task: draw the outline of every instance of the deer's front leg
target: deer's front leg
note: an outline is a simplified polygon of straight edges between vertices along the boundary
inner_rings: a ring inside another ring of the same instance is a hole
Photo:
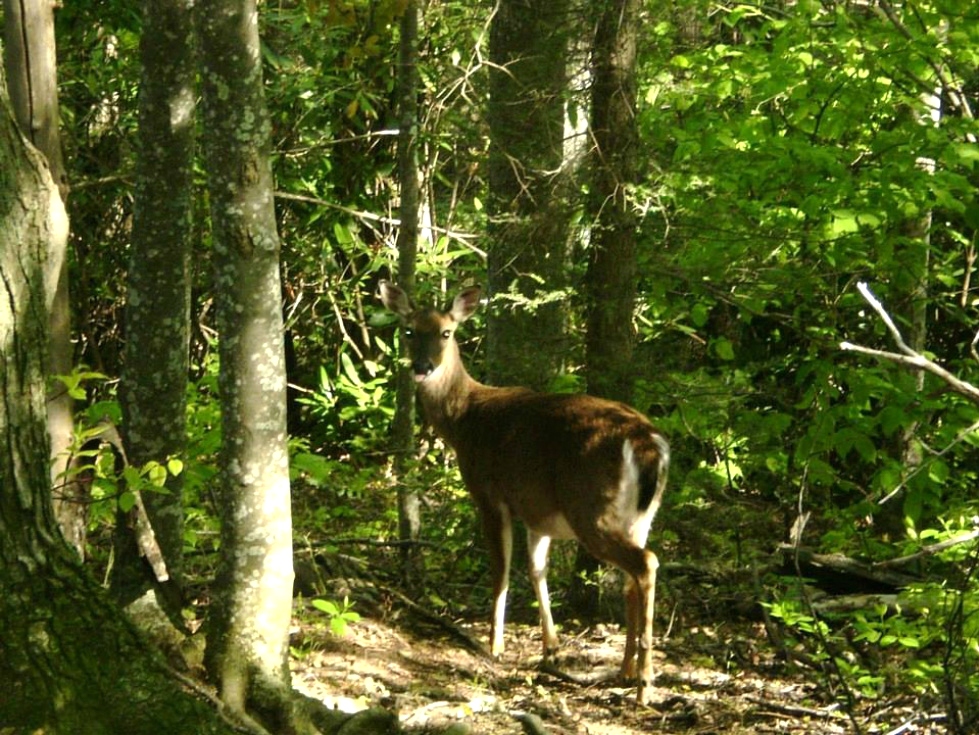
[[[504,632],[505,610],[512,549],[512,520],[509,510],[504,506],[495,506],[487,504],[481,510],[482,522],[490,557],[490,564],[493,586],[493,599],[490,638],[490,652],[495,658],[504,651]]]

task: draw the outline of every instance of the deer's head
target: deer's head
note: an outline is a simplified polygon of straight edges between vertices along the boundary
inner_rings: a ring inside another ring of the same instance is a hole
[[[401,317],[408,350],[408,355],[415,381],[420,383],[438,376],[441,368],[461,366],[458,349],[454,336],[457,326],[474,314],[478,307],[481,290],[479,286],[468,287],[456,296],[450,309],[443,311],[433,308],[417,308],[401,288],[387,281],[381,281],[380,288],[382,301],[388,309]]]

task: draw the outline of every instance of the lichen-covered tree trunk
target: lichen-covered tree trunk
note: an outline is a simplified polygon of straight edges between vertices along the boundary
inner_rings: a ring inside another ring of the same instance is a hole
[[[504,0],[497,4],[490,31],[490,100],[488,112],[490,143],[488,167],[489,193],[489,296],[495,300],[487,320],[487,359],[490,380],[495,383],[518,383],[542,390],[559,371],[566,351],[565,330],[566,315],[563,298],[547,299],[567,286],[569,222],[571,207],[565,186],[568,179],[564,161],[565,101],[567,92],[568,0]]]
[[[293,576],[286,420],[286,388],[282,312],[280,304],[279,244],[274,213],[273,185],[269,154],[270,125],[264,100],[257,12],[254,0],[206,0],[197,4],[201,46],[204,121],[203,139],[211,207],[220,364],[223,445],[221,455],[222,559],[210,616],[206,663],[226,705],[235,711],[253,710],[275,731],[289,726],[290,679],[287,662]]]
[[[586,376],[589,394],[630,403],[633,386],[632,358],[634,342],[633,317],[636,294],[636,218],[628,199],[631,186],[635,183],[638,134],[636,119],[636,43],[638,31],[638,0],[601,0],[598,9],[593,55],[593,77],[591,115],[592,152],[590,165],[591,183],[588,205],[591,224],[591,246],[587,277]]]
[[[61,149],[53,9],[54,3],[4,0],[4,58],[12,107],[21,131],[44,156],[63,201],[68,196],[67,178]],[[64,535],[83,557],[86,535],[87,503],[81,483],[71,480],[67,472],[71,459],[70,448],[74,433],[73,400],[64,385],[50,377],[70,373],[73,367],[73,349],[71,331],[68,261],[62,256],[58,284],[49,314],[48,347],[49,394],[47,406],[49,434],[51,438],[51,479],[56,515]]]
[[[132,245],[127,278],[126,342],[120,392],[123,415],[123,434],[128,462],[137,468],[153,460],[165,466],[169,457],[181,458],[186,448],[186,392],[190,314],[190,259],[192,247],[193,179],[196,79],[191,0],[144,0],[141,43],[142,76],[139,97],[139,123]],[[182,474],[172,474],[167,477],[166,493],[145,493],[142,498],[169,575],[160,588],[167,591],[171,609],[179,604],[183,538]],[[114,592],[124,605],[160,583],[141,556],[131,522],[118,524],[112,582]]]
[[[210,707],[182,689],[83,568],[58,531],[50,495],[49,444],[46,426],[46,358],[50,308],[55,296],[67,234],[67,221],[62,200],[41,156],[22,139],[15,126],[0,74],[0,262],[0,546],[0,732],[44,732],[50,735],[172,734],[231,733]]]

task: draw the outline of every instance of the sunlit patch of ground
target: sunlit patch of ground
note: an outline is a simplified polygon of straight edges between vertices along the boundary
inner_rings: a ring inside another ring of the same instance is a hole
[[[681,733],[841,733],[853,731],[848,720],[837,707],[821,702],[818,687],[803,674],[785,675],[766,652],[761,630],[747,624],[736,634],[696,630],[660,643],[656,653],[657,678],[653,706],[636,709],[634,688],[616,678],[625,636],[616,625],[599,626],[563,633],[561,651],[552,667],[541,667],[540,632],[535,626],[507,624],[507,650],[498,662],[476,654],[437,632],[418,625],[397,625],[366,618],[349,626],[342,638],[331,633],[327,626],[297,627],[293,637],[293,678],[296,688],[339,709],[351,711],[377,705],[396,711],[404,728],[432,730],[456,726],[455,732],[521,732],[528,717],[534,724],[527,731],[605,735],[635,735],[652,732]],[[486,625],[462,626],[472,637],[486,641]]]

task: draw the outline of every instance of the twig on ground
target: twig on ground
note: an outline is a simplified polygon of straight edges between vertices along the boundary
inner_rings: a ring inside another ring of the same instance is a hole
[[[485,646],[462,629],[443,617],[425,608],[400,591],[376,582],[365,583],[379,591],[389,594],[397,599],[414,613],[449,633],[455,639],[460,642],[469,650],[484,658],[491,658]]]
[[[750,695],[746,695],[745,699],[752,703],[781,714],[797,717],[808,717],[829,720],[843,720],[847,717],[839,711],[839,706],[835,704],[823,709],[819,709],[773,701]]]

